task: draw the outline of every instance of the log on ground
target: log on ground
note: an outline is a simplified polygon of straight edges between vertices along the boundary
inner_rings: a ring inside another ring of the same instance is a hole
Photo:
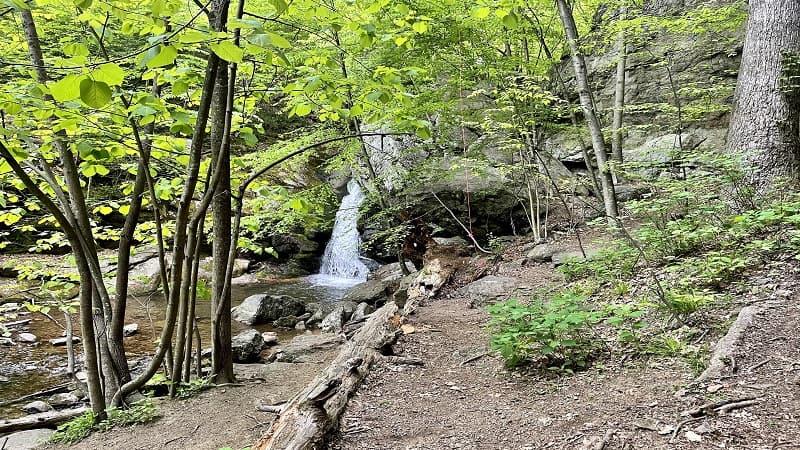
[[[327,369],[287,404],[280,416],[273,424],[270,430],[253,446],[253,450],[265,450],[290,449],[299,450],[324,448],[328,435],[335,430],[349,398],[357,389],[372,367],[382,356],[381,350],[394,343],[399,335],[399,328],[403,320],[395,303],[389,302],[371,315],[362,328],[341,349],[339,354]]]
[[[55,427],[55,426],[70,420],[87,412],[88,408],[83,407],[57,411],[52,411],[25,416],[17,419],[0,420],[0,434],[39,428]]]

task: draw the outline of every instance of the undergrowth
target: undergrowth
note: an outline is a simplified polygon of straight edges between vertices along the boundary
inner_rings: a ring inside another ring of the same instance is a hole
[[[151,422],[158,416],[156,407],[149,398],[135,403],[126,409],[111,408],[107,412],[107,419],[98,422],[95,415],[90,411],[58,427],[49,440],[53,443],[74,444],[89,436],[93,431],[108,431],[117,427],[122,427]]]
[[[563,289],[525,299],[515,299],[489,307],[492,349],[500,354],[509,366],[529,364],[563,373],[585,368],[590,361],[612,352],[682,358],[695,370],[702,370],[706,350],[693,342],[700,329],[714,328],[715,324],[706,312],[719,308],[731,297],[725,294],[728,288],[744,278],[751,267],[762,265],[780,252],[800,253],[800,194],[757,198],[746,185],[737,160],[712,153],[697,152],[674,156],[668,171],[646,178],[641,173],[653,173],[654,165],[629,165],[625,177],[648,187],[650,194],[639,200],[627,202],[623,213],[639,225],[631,231],[620,224],[609,233],[617,237],[593,257],[572,259],[559,267],[567,282]]]

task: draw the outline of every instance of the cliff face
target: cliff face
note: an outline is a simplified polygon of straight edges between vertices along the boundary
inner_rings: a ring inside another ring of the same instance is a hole
[[[723,149],[729,120],[729,114],[740,61],[746,13],[738,0],[655,0],[648,3],[642,12],[630,17],[634,28],[628,35],[628,48],[624,124],[624,153],[628,161],[664,160],[666,151],[677,148]],[[613,29],[616,11],[601,11],[597,14],[594,32],[600,36],[592,45],[587,61],[594,90],[595,102],[603,117],[603,124],[609,129],[615,96],[616,68],[620,49],[603,28]],[[562,161],[575,163],[580,160],[580,146],[582,130],[572,130],[551,136],[547,148]],[[570,64],[564,64],[563,74],[574,89]]]

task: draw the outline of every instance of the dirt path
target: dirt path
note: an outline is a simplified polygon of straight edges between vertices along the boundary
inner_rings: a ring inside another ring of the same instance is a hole
[[[335,352],[314,354],[315,363],[283,363],[236,365],[237,379],[244,385],[215,388],[188,399],[171,401],[164,399],[157,402],[160,418],[155,422],[133,427],[116,429],[103,433],[95,433],[74,446],[51,445],[45,448],[54,450],[124,449],[128,450],[183,449],[214,450],[226,447],[237,449],[249,446],[268,428],[274,416],[268,413],[257,412],[255,408],[260,404],[271,405],[286,401],[308,384],[328,362],[335,356]]]
[[[746,449],[800,448],[798,381],[800,377],[800,313],[795,305],[800,299],[793,294],[766,311],[757,322],[768,325],[751,328],[736,359],[740,372],[733,377],[685,389],[697,374],[680,359],[639,359],[621,366],[619,361],[608,361],[580,374],[560,378],[506,371],[498,359],[487,356],[466,364],[462,362],[487,350],[489,335],[482,327],[489,317],[482,309],[468,309],[466,300],[455,295],[422,307],[410,322],[417,331],[400,339],[395,353],[423,358],[425,367],[383,366],[371,374],[351,402],[340,426],[340,438],[330,448],[349,449],[676,449],[720,448]],[[680,413],[711,400],[763,396],[758,405],[688,423],[670,443],[674,426],[685,419]],[[544,266],[518,274],[531,283],[553,280],[556,275]],[[785,293],[798,286],[795,276],[791,282],[767,285],[763,296],[775,298],[775,291]]]

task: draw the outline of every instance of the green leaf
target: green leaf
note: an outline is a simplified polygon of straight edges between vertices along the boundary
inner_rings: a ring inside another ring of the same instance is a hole
[[[226,61],[234,63],[241,63],[244,53],[242,49],[235,45],[232,41],[225,40],[217,43],[209,45],[211,49],[217,56]]]
[[[161,45],[157,48],[157,53],[151,56],[152,49],[147,54],[144,61],[147,67],[151,69],[165,66],[173,64],[178,54],[177,50],[174,46],[168,45],[167,46]]]
[[[286,1],[284,0],[270,0],[270,2],[273,6],[278,14],[282,14],[283,13],[288,9],[288,5]]]
[[[125,72],[119,65],[112,63],[108,63],[100,66],[92,72],[91,77],[97,81],[103,82],[110,86],[118,86],[122,84],[125,76]]]
[[[80,99],[87,105],[94,108],[101,108],[107,104],[112,98],[112,92],[109,86],[104,82],[86,78],[80,82]]]
[[[82,9],[86,9],[90,7],[91,7],[93,1],[91,0],[73,0],[74,5],[78,8]]]
[[[505,27],[509,29],[515,29],[519,27],[519,22],[517,17],[514,12],[510,12],[502,18],[502,22]]]
[[[58,82],[50,84],[50,92],[54,99],[59,102],[64,102],[76,99],[81,96],[81,91],[80,86],[82,81],[86,79],[85,75],[70,74]]]
[[[427,22],[421,21],[417,22],[416,22],[412,25],[412,29],[417,33],[422,34],[428,31],[429,28]]]
[[[269,37],[271,45],[272,45],[278,48],[291,48],[292,46],[290,42],[286,39],[280,35],[273,33],[267,33]]]
[[[19,11],[24,10],[30,10],[30,6],[28,6],[26,2],[22,0],[3,0],[3,3],[8,6],[15,10]]]
[[[298,104],[295,108],[295,113],[298,117],[302,117],[307,115],[311,113],[312,109],[311,105],[307,104]]]
[[[472,12],[472,16],[478,19],[484,19],[488,17],[491,13],[491,8],[487,7],[481,7],[474,9]]]

